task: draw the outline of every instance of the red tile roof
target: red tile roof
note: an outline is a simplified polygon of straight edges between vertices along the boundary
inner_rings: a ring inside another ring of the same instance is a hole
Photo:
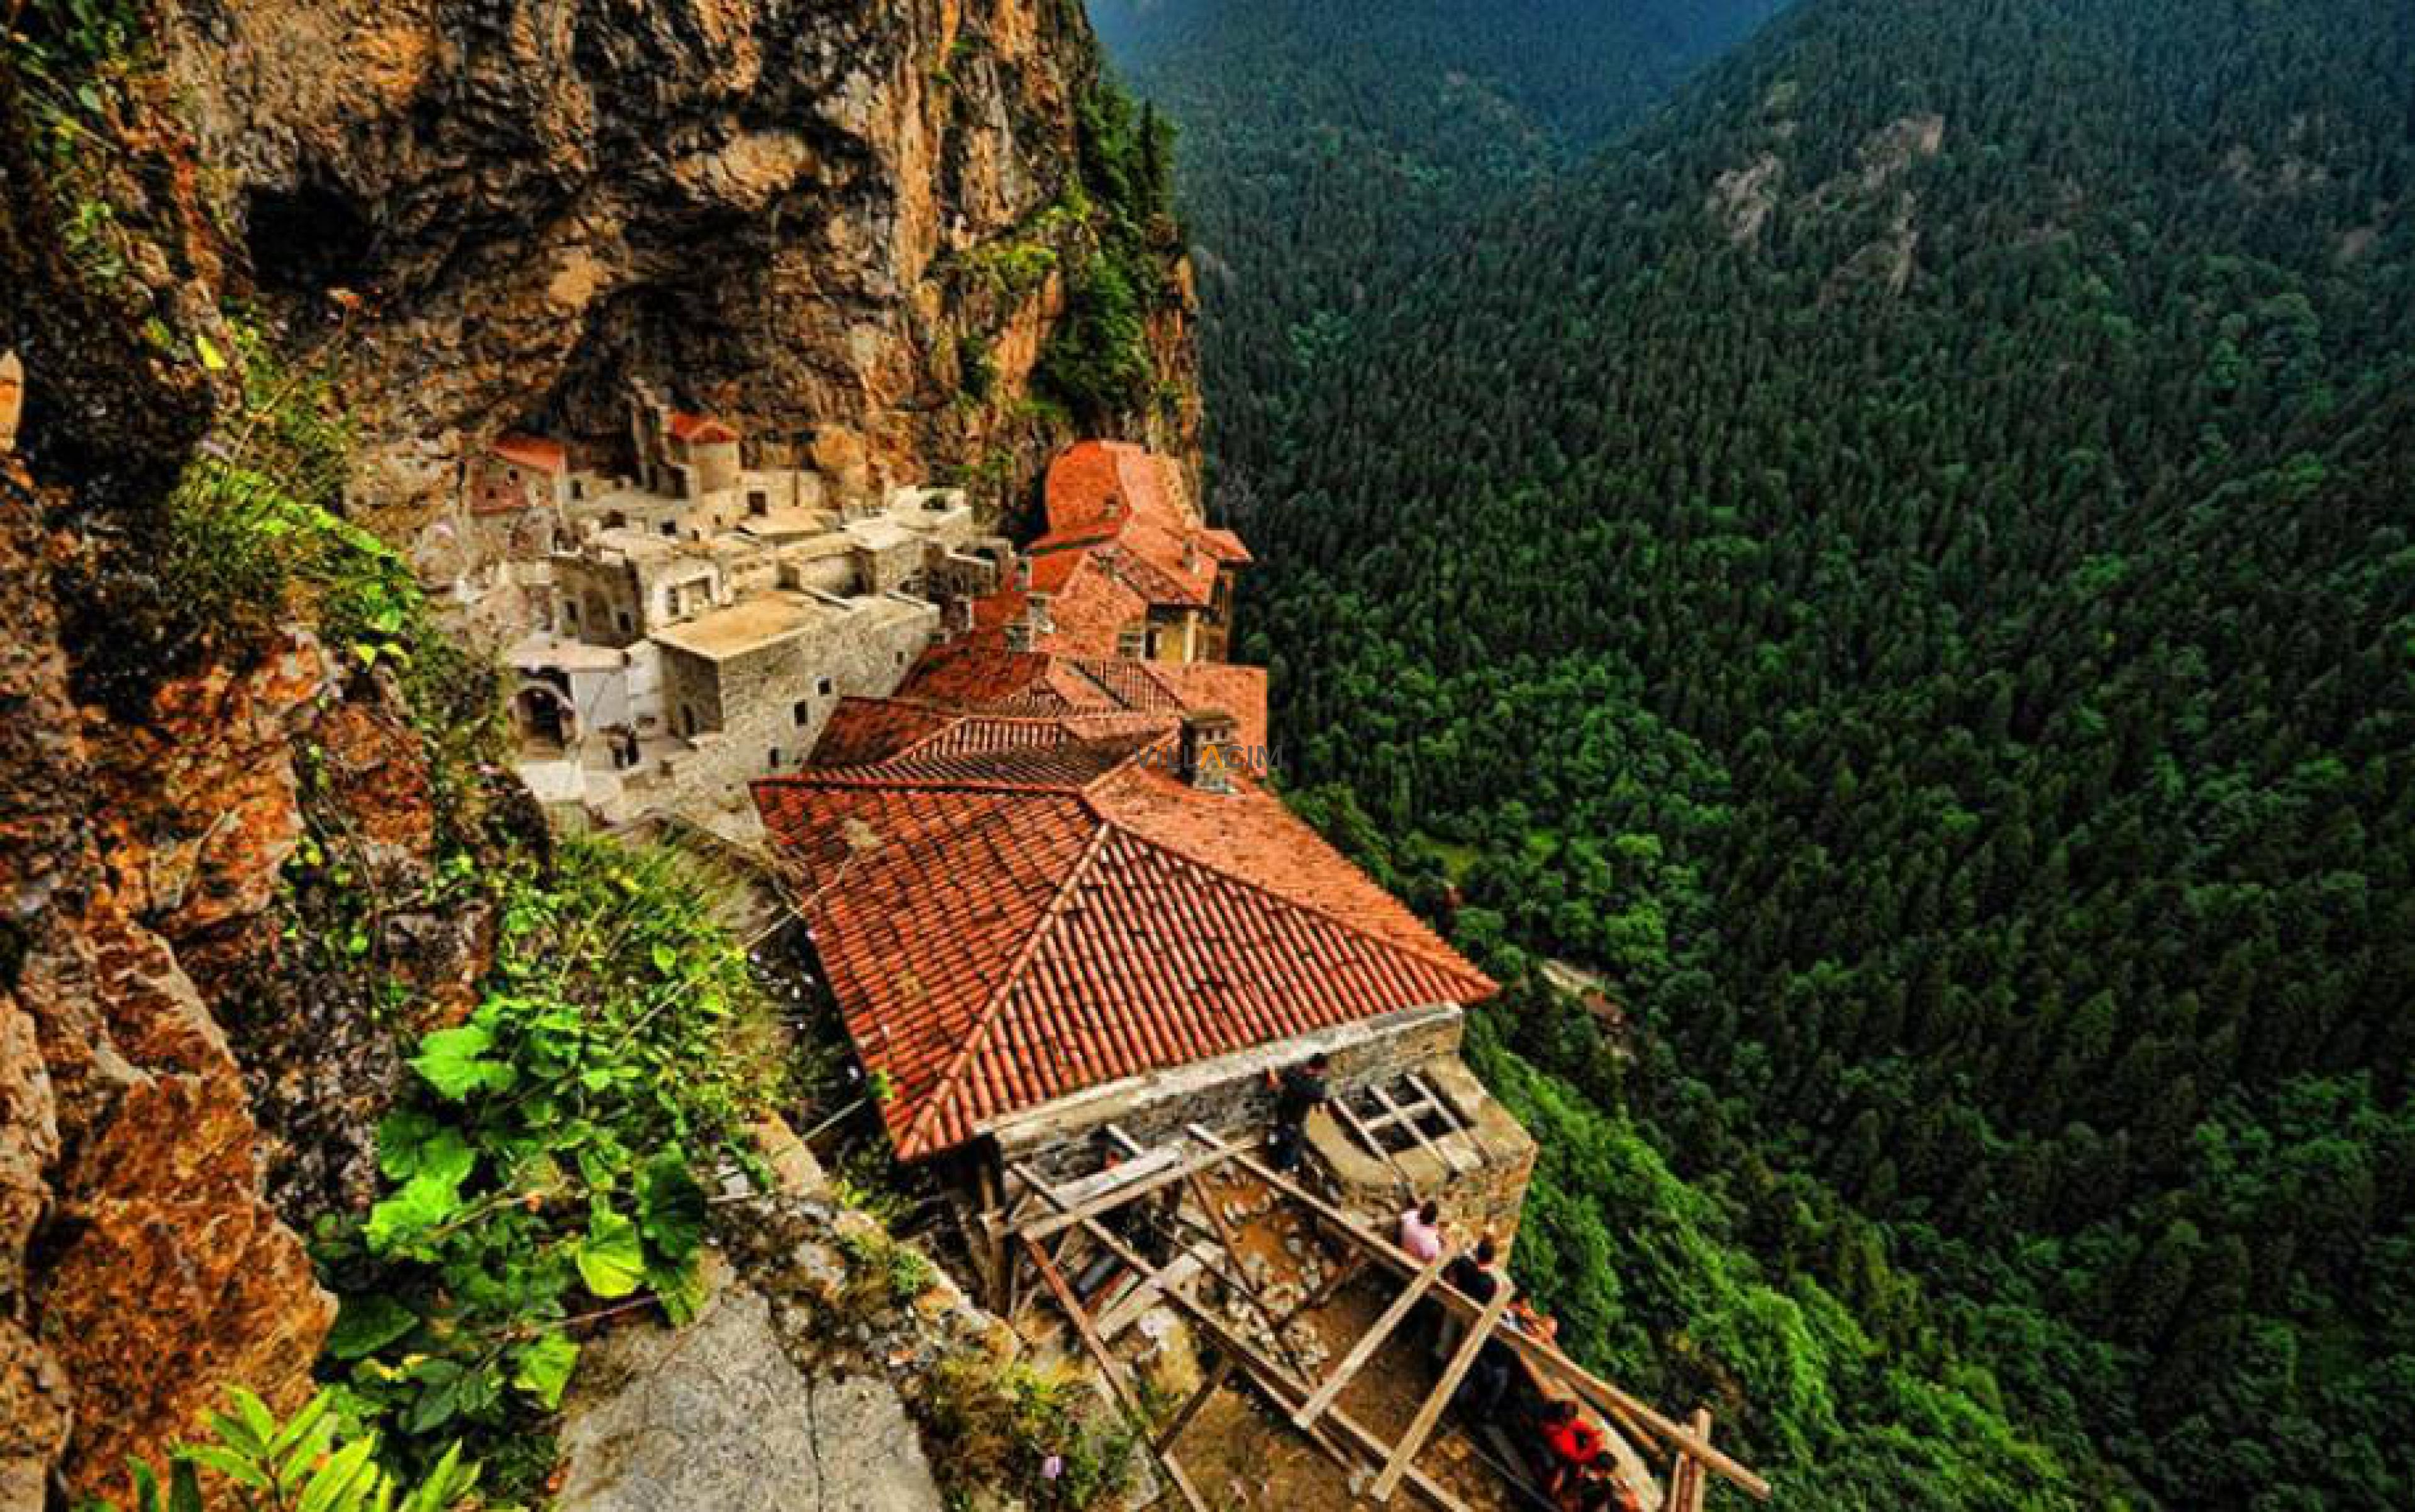
[[[490,449],[497,456],[510,462],[551,473],[565,472],[568,464],[566,448],[560,442],[520,433],[506,433],[497,437]]]
[[[672,412],[668,420],[668,432],[676,440],[688,443],[712,443],[735,442],[739,440],[738,432],[727,423],[719,419],[685,412]]]
[[[913,722],[919,738],[938,727],[927,711],[944,707],[957,719],[968,713],[1031,717],[1074,714],[1160,713],[1216,710],[1235,716],[1241,743],[1262,749],[1268,743],[1268,675],[1262,668],[1224,664],[1187,664],[1005,651],[973,640],[959,640],[926,651],[893,701],[923,710]],[[822,764],[840,765],[878,759],[911,741],[892,738],[873,756],[853,756],[853,721],[873,719],[870,713],[850,714],[848,699],[833,716],[815,756]],[[902,726],[908,717],[898,712],[883,717]]]
[[[1092,739],[1069,726],[1058,743],[946,753],[912,749],[882,765],[766,779],[754,789],[768,828],[793,865],[800,906],[860,1053],[895,1092],[881,1111],[902,1158],[924,1157],[967,1142],[990,1120],[1106,1082],[1417,1006],[1485,998],[1495,986],[1268,794],[1249,786],[1234,794],[1201,793],[1139,756],[1164,747],[1162,732]]]

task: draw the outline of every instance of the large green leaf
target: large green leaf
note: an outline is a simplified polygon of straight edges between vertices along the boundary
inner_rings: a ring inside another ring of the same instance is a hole
[[[636,1291],[645,1277],[643,1248],[636,1223],[608,1208],[599,1208],[591,1219],[590,1233],[576,1253],[576,1265],[585,1284],[598,1298],[624,1297]]]
[[[349,1361],[368,1356],[409,1333],[420,1322],[415,1314],[385,1294],[374,1293],[346,1297],[325,1344],[329,1354],[338,1360]]]
[[[421,1041],[421,1054],[410,1063],[446,1100],[458,1101],[478,1091],[501,1091],[509,1089],[517,1078],[510,1063],[488,1058],[485,1054],[492,1045],[492,1033],[482,1025],[472,1023],[431,1033]]]
[[[641,1175],[639,1218],[644,1236],[661,1254],[675,1260],[692,1254],[701,1241],[708,1215],[707,1195],[691,1173],[684,1158],[675,1150],[662,1153],[650,1161]]]
[[[579,1355],[578,1345],[558,1331],[548,1331],[518,1351],[513,1385],[530,1393],[549,1411],[558,1408]]]
[[[395,1195],[374,1205],[362,1235],[373,1252],[383,1254],[400,1250],[433,1229],[456,1217],[461,1210],[461,1201],[453,1185],[435,1176],[422,1175],[412,1178]]]

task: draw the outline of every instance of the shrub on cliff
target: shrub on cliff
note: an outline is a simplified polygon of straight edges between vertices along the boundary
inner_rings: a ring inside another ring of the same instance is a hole
[[[506,891],[501,949],[483,1000],[465,1023],[426,1035],[412,1064],[418,1080],[379,1128],[379,1158],[387,1190],[364,1220],[325,1224],[318,1247],[326,1280],[344,1298],[326,1363],[350,1414],[389,1427],[406,1460],[425,1457],[433,1438],[468,1432],[505,1478],[547,1468],[503,1442],[536,1429],[558,1404],[578,1357],[580,1332],[606,1318],[654,1306],[680,1321],[693,1309],[707,1203],[698,1175],[737,1151],[731,1135],[764,1102],[770,1057],[753,1042],[766,1017],[744,948],[710,916],[708,893],[673,853],[587,839],[564,846],[553,877],[515,880]]]

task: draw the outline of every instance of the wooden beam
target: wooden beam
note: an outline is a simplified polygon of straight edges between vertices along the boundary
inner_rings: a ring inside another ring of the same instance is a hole
[[[1402,1191],[1414,1201],[1418,1194],[1415,1183],[1398,1160],[1371,1130],[1349,1105],[1346,1095],[1337,1094],[1328,1100],[1359,1141],[1392,1172]]]
[[[1295,1420],[1302,1429],[1310,1426],[1330,1404],[1422,1297],[1424,1292],[1437,1280],[1448,1261],[1448,1254],[1438,1254],[1392,1301],[1359,1339],[1295,1415]]]
[[[1455,1173],[1464,1174],[1467,1169],[1456,1153],[1448,1153],[1427,1134],[1413,1116],[1409,1116],[1379,1084],[1371,1089],[1388,1114],[1402,1115],[1401,1119],[1420,1147],[1439,1163]]]
[[[1307,1433],[1321,1445],[1328,1445],[1328,1433],[1335,1434],[1365,1458],[1380,1463],[1389,1456],[1390,1445],[1342,1409],[1330,1408]],[[1447,1488],[1412,1464],[1404,1475],[1410,1486],[1440,1512],[1470,1512],[1465,1504]],[[1254,1361],[1248,1367],[1253,1381],[1277,1407],[1291,1412],[1300,1399],[1300,1385],[1266,1373],[1271,1362]]]
[[[1468,1132],[1468,1127],[1449,1102],[1417,1072],[1407,1073],[1406,1079],[1413,1089],[1434,1107],[1449,1129],[1455,1132]]]
[[[1082,1224],[1085,1220],[1113,1210],[1170,1185],[1189,1179],[1198,1172],[1234,1159],[1232,1150],[1212,1148],[1070,1205],[1053,1215],[1027,1221],[1016,1231],[1026,1238],[1043,1239]],[[1053,1189],[1040,1184],[1035,1189],[1053,1202],[1062,1202]],[[1013,1169],[1022,1173],[1026,1168],[1018,1163]]]
[[[1759,1500],[1768,1501],[1772,1491],[1765,1479],[1634,1396],[1592,1375],[1551,1344],[1512,1328],[1501,1337],[1533,1366],[1560,1380],[1605,1412],[1633,1423],[1638,1430],[1697,1457],[1712,1470]],[[1322,1217],[1377,1261],[1401,1276],[1414,1276],[1421,1265],[1351,1215],[1196,1125],[1191,1125],[1193,1137],[1232,1151],[1235,1164]],[[1462,1316],[1475,1316],[1482,1308],[1446,1280],[1432,1288],[1434,1296]]]
[[[1222,1351],[1238,1361],[1268,1395],[1288,1414],[1306,1396],[1308,1385],[1295,1370],[1258,1353],[1203,1305],[1179,1291],[1167,1289],[1162,1294]],[[1323,1435],[1327,1428],[1338,1430],[1372,1458],[1381,1460],[1389,1451],[1384,1443],[1337,1407],[1328,1410],[1309,1437],[1328,1453],[1337,1453]],[[1145,1276],[1155,1272],[1118,1237],[1093,1218],[1082,1221],[1082,1232]],[[1469,1512],[1462,1502],[1413,1466],[1406,1475],[1411,1485],[1441,1512]]]
[[[1158,1432],[1155,1443],[1155,1451],[1162,1454],[1170,1450],[1183,1430],[1221,1387],[1236,1367],[1230,1358],[1211,1348],[1208,1360],[1203,1362],[1201,1381],[1166,1426]]]
[[[1516,1289],[1507,1277],[1499,1277],[1494,1294],[1472,1328],[1461,1341],[1456,1354],[1396,1445],[1368,1494],[1377,1504],[1388,1503],[1411,1460],[1423,1445],[1462,1379],[1468,1373],[1506,1311]]]
[[[1115,1397],[1138,1430],[1145,1432],[1148,1417],[1123,1368],[1099,1338],[1077,1296],[1040,1244],[1028,1236],[1022,1240],[1027,1252],[1072,1325],[1085,1346],[1102,1370]],[[1192,1512],[1208,1512],[1206,1503],[1172,1454],[1151,1442],[1150,1450]]]
[[[1666,1512],[1702,1512],[1706,1495],[1706,1486],[1702,1461],[1680,1451],[1672,1478],[1672,1488]],[[1698,1407],[1691,1415],[1690,1428],[1705,1444],[1711,1440],[1712,1417],[1707,1408]]]

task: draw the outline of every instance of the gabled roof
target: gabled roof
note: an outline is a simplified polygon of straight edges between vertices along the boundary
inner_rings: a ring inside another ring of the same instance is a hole
[[[684,412],[673,412],[668,415],[668,427],[670,436],[682,442],[694,444],[730,442],[738,441],[739,437],[734,427],[720,419]]]
[[[507,461],[558,475],[568,469],[567,449],[560,442],[520,433],[505,433],[497,437],[490,447],[492,453]]]
[[[754,790],[768,829],[792,865],[799,904],[862,1058],[892,1083],[882,1113],[901,1158],[926,1157],[971,1140],[989,1121],[1101,1084],[1410,1008],[1489,997],[1495,985],[1265,792],[1203,793],[1164,771],[1162,731],[1089,738],[1068,726],[1052,742],[949,753],[916,745],[879,764],[765,779]]]
[[[970,713],[1019,716],[1145,712],[1170,716],[1181,711],[1215,710],[1232,715],[1238,724],[1237,738],[1247,746],[1263,748],[1268,741],[1268,677],[1263,668],[1224,664],[1180,664],[1112,657],[1072,656],[1046,651],[1012,652],[976,640],[961,640],[927,651],[892,701],[946,711],[950,718]]]

